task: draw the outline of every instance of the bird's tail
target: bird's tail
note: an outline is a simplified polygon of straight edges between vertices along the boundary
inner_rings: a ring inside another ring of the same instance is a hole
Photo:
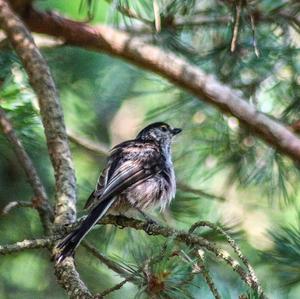
[[[59,252],[56,257],[58,263],[63,261],[67,257],[73,255],[74,250],[85,236],[91,229],[94,225],[96,223],[105,215],[107,211],[115,201],[115,197],[113,198],[108,198],[100,202],[90,213],[83,221],[79,227],[68,235],[62,242],[57,245]]]

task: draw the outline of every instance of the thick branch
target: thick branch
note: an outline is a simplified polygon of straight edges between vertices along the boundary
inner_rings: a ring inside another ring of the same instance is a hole
[[[48,67],[44,59],[37,48],[33,40],[31,35],[21,21],[12,11],[6,1],[0,0],[0,24],[16,52],[20,58],[28,75],[30,83],[37,96],[47,141],[48,149],[52,163],[54,167],[56,182],[56,214],[55,223],[62,223],[75,221],[76,217],[75,202],[76,198],[75,187],[75,179],[67,137],[64,122],[63,115],[56,88]]]
[[[55,223],[60,224],[76,221],[76,210],[75,206],[76,196],[75,176],[65,127],[62,109],[58,97],[56,88],[48,67],[44,59],[40,53],[33,40],[31,35],[19,18],[14,14],[8,4],[5,0],[0,0],[0,24],[21,60],[28,75],[30,83],[37,96],[47,141],[48,149],[55,173],[56,185],[56,210]],[[71,298],[92,298],[91,294],[80,278],[75,268],[74,263],[72,258],[68,258],[64,263],[55,266],[55,272],[59,282],[66,290]]]
[[[83,282],[82,282],[78,273],[75,267],[73,258],[67,258],[62,265],[58,266],[55,267],[55,273],[59,283],[65,288],[68,294],[71,299],[76,299],[80,298],[89,299],[93,298],[92,294],[90,292]]]
[[[9,119],[7,117],[4,110],[0,106],[0,126],[8,141],[10,142],[20,164],[24,170],[27,176],[28,181],[32,188],[35,196],[33,203],[33,205],[38,211],[43,224],[46,231],[50,231],[49,230],[53,216],[53,213],[48,201],[46,193],[42,183],[32,162],[20,140],[18,138]]]
[[[201,100],[205,101],[215,106],[220,110],[236,117],[257,135],[266,142],[295,161],[300,162],[300,140],[287,128],[279,122],[259,112],[250,104],[242,98],[241,94],[224,85],[211,76],[205,73],[197,67],[171,53],[154,46],[146,44],[136,37],[132,37],[127,33],[105,26],[101,26],[93,27],[83,23],[72,21],[52,13],[43,13],[32,9],[26,15],[25,20],[30,28],[34,31],[62,38],[68,43],[95,51],[102,52],[124,59],[143,68],[154,72],[164,77],[178,86],[190,92],[196,96]]]

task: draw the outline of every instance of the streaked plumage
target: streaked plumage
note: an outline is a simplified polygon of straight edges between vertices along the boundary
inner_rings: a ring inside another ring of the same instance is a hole
[[[133,207],[143,211],[158,206],[162,211],[168,206],[175,195],[176,189],[175,175],[171,158],[171,141],[173,136],[179,133],[182,129],[172,129],[165,123],[160,122],[152,124],[145,128],[137,135],[136,139],[123,142],[112,149],[108,158],[106,167],[103,171],[94,190],[88,200],[85,207],[91,211],[82,223],[80,227],[66,237],[58,246],[60,252],[57,257],[57,261],[61,261],[66,257],[72,255],[74,250],[83,238],[93,226],[97,222],[106,214],[109,209],[121,213]]]

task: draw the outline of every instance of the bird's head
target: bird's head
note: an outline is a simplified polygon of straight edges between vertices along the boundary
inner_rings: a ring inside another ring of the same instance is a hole
[[[139,133],[137,136],[137,139],[145,140],[149,140],[158,142],[161,144],[170,144],[173,137],[178,134],[183,130],[179,128],[171,128],[167,123],[161,122],[157,122],[151,124],[146,127],[141,131]]]

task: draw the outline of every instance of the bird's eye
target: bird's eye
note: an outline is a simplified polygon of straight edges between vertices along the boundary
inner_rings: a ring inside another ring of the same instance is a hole
[[[168,130],[167,126],[163,125],[162,127],[161,125],[161,129],[164,133],[165,132]]]

